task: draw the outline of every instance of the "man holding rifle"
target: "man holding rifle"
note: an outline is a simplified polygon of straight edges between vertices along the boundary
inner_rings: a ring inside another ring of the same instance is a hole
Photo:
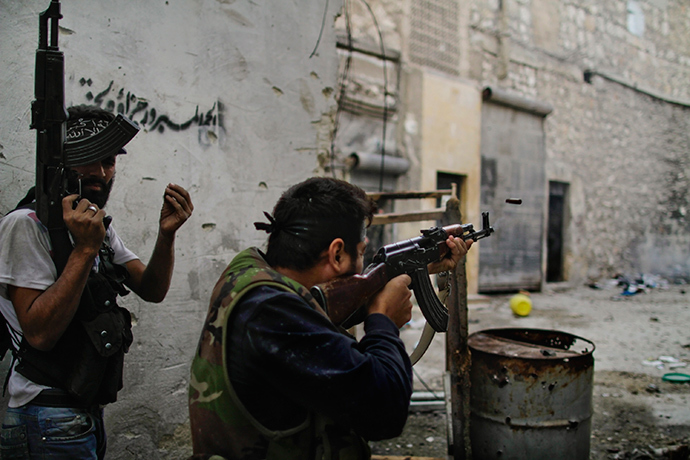
[[[192,214],[193,204],[187,191],[179,185],[169,184],[165,189],[156,244],[148,266],[127,248],[117,234],[104,210],[113,183],[117,157],[126,151],[119,144],[114,151],[110,148],[87,151],[65,149],[65,158],[67,190],[61,202],[67,245],[55,239],[38,217],[29,195],[19,207],[0,220],[0,310],[11,334],[13,363],[6,385],[11,397],[2,428],[2,458],[102,459],[105,455],[106,443],[102,407],[113,401],[121,388],[124,355],[132,341],[130,313],[116,304],[117,295],[126,295],[130,289],[147,302],[162,302],[169,288],[174,264],[174,242],[176,232]],[[87,141],[114,123],[115,115],[97,107],[79,106],[69,109],[65,138],[69,142]],[[66,250],[68,255],[63,263],[58,263],[56,255]]]
[[[214,455],[229,459],[365,459],[371,457],[366,441],[391,438],[400,435],[406,421],[412,389],[412,373],[409,358],[399,337],[399,328],[411,319],[410,277],[404,274],[391,279],[367,304],[363,339],[357,341],[335,325],[310,293],[310,288],[343,276],[361,273],[366,242],[365,231],[372,218],[373,205],[362,190],[346,182],[328,178],[313,178],[292,187],[282,195],[266,223],[256,223],[256,228],[270,233],[266,254],[252,247],[237,255],[216,284],[191,371],[189,405],[195,459],[207,459]],[[472,243],[450,236],[445,242],[449,248],[446,258],[432,265],[431,272],[453,269]]]

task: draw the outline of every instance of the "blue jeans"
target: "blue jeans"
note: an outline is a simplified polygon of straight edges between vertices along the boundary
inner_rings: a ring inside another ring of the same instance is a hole
[[[8,408],[2,426],[0,437],[0,456],[3,460],[18,459],[46,459],[57,460],[84,459],[103,460],[106,449],[106,436],[103,421],[103,410],[98,408],[87,410],[73,408],[49,407],[28,404],[18,408]]]

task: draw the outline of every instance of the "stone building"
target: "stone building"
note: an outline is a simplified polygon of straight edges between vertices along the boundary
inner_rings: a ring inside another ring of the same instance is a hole
[[[470,290],[488,292],[523,288],[539,289],[544,281],[591,282],[616,275],[660,274],[675,282],[690,277],[690,224],[688,220],[690,157],[690,5],[680,0],[572,0],[406,0],[348,0],[337,25],[341,72],[346,74],[341,109],[347,112],[335,142],[344,156],[359,149],[380,155],[382,143],[388,155],[409,160],[406,173],[383,171],[388,182],[359,179],[364,186],[432,190],[451,181],[458,181],[465,221],[478,223],[481,211],[490,211],[496,230],[495,237],[483,240],[468,258]],[[507,205],[505,198],[522,198],[522,206]]]

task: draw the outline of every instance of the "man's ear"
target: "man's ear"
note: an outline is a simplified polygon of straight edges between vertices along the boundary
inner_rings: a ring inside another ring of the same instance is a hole
[[[345,248],[344,241],[340,238],[336,238],[330,243],[328,250],[328,263],[333,269],[337,274],[341,274],[345,272],[349,268],[349,264],[346,264],[345,252]]]

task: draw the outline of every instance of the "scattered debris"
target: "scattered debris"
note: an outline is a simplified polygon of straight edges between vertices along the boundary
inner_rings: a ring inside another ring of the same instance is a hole
[[[688,363],[672,356],[661,356],[656,359],[650,360],[646,360],[642,361],[642,365],[655,367],[658,369],[662,369],[666,368],[673,369],[683,367],[687,367]]]
[[[650,393],[657,393],[655,394],[661,393],[661,391],[657,385],[653,384],[649,384],[646,388],[646,391]]]
[[[660,459],[683,460],[688,460],[690,453],[690,451],[687,445],[672,446],[657,448],[649,444],[648,449],[640,449],[636,448],[629,452],[621,450],[620,448],[614,447],[608,448],[607,451],[610,455],[607,457],[613,460],[637,460]]]
[[[654,448],[653,446],[649,446],[652,450],[655,455],[673,459],[683,459],[687,460],[690,454],[690,450],[689,446],[685,445],[680,445],[678,446],[672,446],[661,448]]]
[[[663,369],[663,362],[659,360],[654,360],[652,361],[648,360],[644,360],[642,363],[643,365],[656,367],[659,369]]]
[[[622,274],[618,274],[612,278],[601,281],[591,282],[587,285],[589,288],[598,290],[605,289],[621,289],[619,296],[626,297],[634,296],[640,294],[649,292],[655,289],[668,289],[671,283],[666,279],[660,275],[646,274],[641,274],[637,276],[627,276]],[[673,284],[685,284],[676,280]],[[682,289],[678,292],[685,294],[685,289]],[[615,297],[611,300],[620,300]]]

